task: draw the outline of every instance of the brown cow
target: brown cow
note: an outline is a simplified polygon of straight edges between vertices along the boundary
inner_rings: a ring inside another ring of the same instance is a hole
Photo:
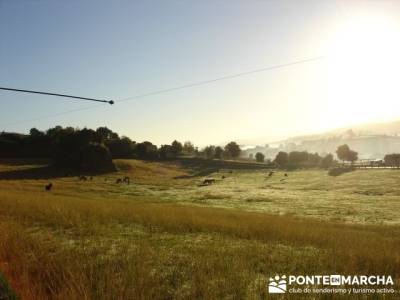
[[[203,180],[203,184],[206,185],[210,185],[214,183],[215,183],[216,180],[213,178],[207,178]]]

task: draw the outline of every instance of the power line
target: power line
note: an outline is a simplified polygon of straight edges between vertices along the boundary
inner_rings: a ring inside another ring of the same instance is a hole
[[[212,83],[219,81],[240,77],[262,72],[278,69],[295,65],[315,61],[320,60],[326,57],[320,56],[318,57],[310,58],[277,65],[261,68],[239,73],[224,76],[208,80],[201,81],[174,87],[160,90],[130,97],[118,100],[118,103],[136,99],[141,98],[152,96],[160,94],[167,93],[174,91],[194,87],[204,85]]]
[[[92,106],[88,106],[75,109],[47,115],[41,116],[35,118],[18,121],[2,124],[0,125],[3,126],[17,125],[19,124],[28,123],[36,121],[41,121],[39,120],[47,119],[59,116],[77,112],[85,110],[94,109],[100,107],[104,105],[90,105]]]
[[[325,58],[325,56],[319,56],[312,58],[294,61],[287,63],[275,65],[234,74],[224,76],[212,79],[195,82],[188,84],[183,85],[159,90],[129,97],[127,98],[123,98],[116,101],[119,103],[157,95],[194,87],[208,84],[213,83],[219,81],[231,79],[244,76],[253,74],[282,68],[309,62],[320,60]],[[12,123],[2,124],[0,126],[6,126],[29,122],[36,121],[43,119],[51,118],[84,110],[100,107],[102,105],[93,105],[95,106],[90,106],[67,111],[57,113],[35,118],[33,119],[18,121]],[[110,103],[109,101],[86,98],[83,100],[89,100],[87,99],[103,102],[107,102],[111,104],[115,102]],[[1,90],[6,88],[0,88]]]
[[[0,90],[4,90],[9,91],[27,93],[38,94],[45,95],[54,96],[71,98],[76,99],[91,101],[100,102],[105,103],[114,104],[114,101],[112,100],[102,100],[91,98],[76,96],[69,95],[56,93],[45,92],[29,90],[17,89],[4,87],[0,87]]]

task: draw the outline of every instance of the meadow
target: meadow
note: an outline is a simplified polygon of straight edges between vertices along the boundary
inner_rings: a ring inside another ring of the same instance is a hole
[[[209,163],[177,161],[165,162],[148,162],[136,160],[117,160],[118,172],[94,177],[87,181],[79,181],[76,175],[67,174],[47,167],[47,162],[38,160],[0,160],[0,269],[17,296],[23,299],[267,299],[267,280],[276,274],[379,274],[393,275],[399,285],[400,271],[400,201],[399,170],[359,170],[332,177],[324,170],[300,170],[288,172],[276,170],[272,176],[267,176],[271,170],[258,165],[223,164],[215,165]],[[124,176],[131,177],[131,184],[117,184],[115,180]],[[311,297],[285,294],[274,298],[297,299]],[[214,178],[217,182],[206,186],[202,185],[203,178]],[[342,295],[327,295],[326,299],[343,299]],[[44,186],[49,182],[53,183],[52,191],[45,191]],[[351,295],[355,299],[366,299],[365,295]],[[385,299],[396,299],[398,295],[386,295]]]

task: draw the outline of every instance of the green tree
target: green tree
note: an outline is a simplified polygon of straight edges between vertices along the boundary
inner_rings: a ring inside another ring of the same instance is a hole
[[[213,159],[215,156],[215,146],[211,145],[207,146],[206,146],[203,151],[205,158],[209,159]]]
[[[194,154],[195,150],[193,143],[189,142],[191,141],[188,141],[184,142],[183,146],[183,150],[182,150],[184,154],[190,155]]]
[[[117,133],[116,133],[104,126],[105,127],[99,127],[96,129],[96,133],[100,136],[103,141],[115,139],[118,139],[119,137]]]
[[[32,138],[36,138],[43,137],[45,135],[44,132],[40,131],[39,130],[35,128],[31,128],[30,131],[30,135]]]
[[[158,151],[157,146],[148,141],[144,141],[146,142],[138,143],[136,144],[134,148],[134,154],[137,158],[144,159],[154,159],[158,158]]]
[[[133,152],[135,144],[136,143],[132,141],[127,137],[123,137],[121,138],[113,139],[106,141],[106,145],[109,149],[113,158],[130,158],[133,156]]]
[[[307,163],[306,163],[308,167],[315,167],[319,166],[322,159],[322,157],[317,153],[308,153]]]
[[[356,151],[350,150],[348,154],[348,156],[347,160],[351,162],[352,165],[355,161],[359,160],[358,159],[358,153]]]
[[[336,151],[338,158],[344,162],[344,161],[348,161],[352,163],[353,164],[358,158],[358,153],[350,149],[348,145],[346,144],[339,146]]]
[[[348,154],[350,150],[349,146],[346,144],[343,145],[339,146],[338,147],[336,151],[336,152],[338,159],[342,160],[343,162],[346,161],[347,161],[348,155]]]
[[[262,152],[257,152],[255,156],[257,162],[264,162],[265,157],[264,154],[260,153]]]
[[[276,155],[274,162],[280,167],[284,167],[283,166],[287,165],[288,161],[288,153],[281,151]]]
[[[385,155],[384,160],[386,165],[393,167],[400,168],[400,154],[392,153],[394,154],[389,154]]]
[[[321,159],[320,163],[320,167],[325,168],[329,168],[333,165],[334,159],[332,154],[327,154],[326,156]]]
[[[298,166],[302,164],[303,162],[303,164],[308,161],[308,152],[304,151],[293,151],[288,154],[288,164],[295,166]]]
[[[224,150],[223,151],[222,147],[218,146],[216,148],[215,146],[214,154],[214,158],[218,159],[222,159],[223,158],[223,154]]]
[[[115,171],[115,167],[112,161],[111,153],[109,151],[107,147],[102,144],[94,143],[90,143],[84,146],[83,146],[80,152],[79,168],[84,171],[95,172],[104,172]]]
[[[176,140],[174,140],[171,144],[171,151],[175,157],[176,157],[182,154],[183,148],[182,144]]]
[[[159,157],[162,159],[166,159],[175,157],[172,151],[172,146],[170,145],[162,145],[159,150]]]
[[[233,159],[238,158],[241,152],[240,146],[235,142],[233,141],[226,145],[224,149],[227,156],[228,157]]]

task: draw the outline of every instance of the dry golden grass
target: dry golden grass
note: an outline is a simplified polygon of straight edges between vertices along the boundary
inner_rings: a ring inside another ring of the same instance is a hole
[[[184,193],[189,180],[176,181],[175,177],[185,174],[185,170],[168,165],[137,162],[135,170],[128,166],[120,173],[107,176],[110,183],[104,184],[103,177],[93,182],[80,183],[74,178],[61,178],[56,180],[55,190],[49,193],[40,188],[46,180],[0,180],[0,268],[5,274],[18,294],[24,299],[266,299],[266,283],[269,276],[277,274],[386,274],[400,279],[400,227],[396,225],[371,225],[351,224],[285,215],[277,215],[239,210],[174,204],[164,202],[158,190],[154,196],[113,192],[126,187],[114,185],[113,179],[127,173],[146,187],[154,180],[153,188],[168,186]],[[156,169],[163,169],[162,175],[157,175]],[[246,179],[242,188],[247,189]],[[287,296],[295,299],[300,296]]]

